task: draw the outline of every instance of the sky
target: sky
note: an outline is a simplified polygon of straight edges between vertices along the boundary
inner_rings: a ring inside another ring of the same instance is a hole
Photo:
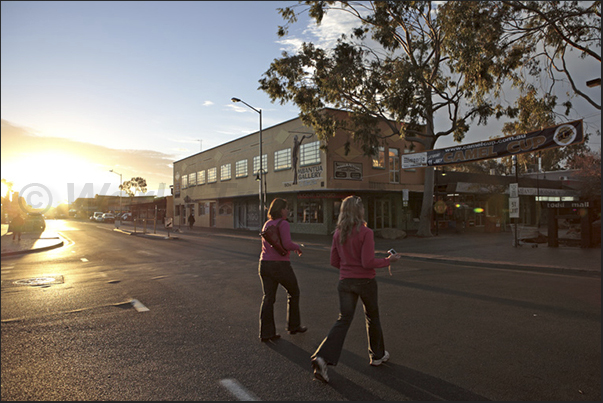
[[[331,43],[351,25],[344,16],[326,18],[319,28],[303,18],[291,28],[289,37],[278,38],[277,28],[285,23],[276,9],[298,3],[286,1],[168,1],[107,2],[103,1],[1,1],[1,59],[2,178],[14,183],[14,191],[32,192],[30,205],[57,204],[97,194],[119,194],[118,183],[140,176],[147,180],[149,191],[158,196],[167,195],[172,184],[173,162],[257,131],[259,127],[259,114],[240,103],[231,103],[231,97],[237,97],[262,112],[262,127],[267,128],[297,117],[299,109],[293,104],[272,104],[267,94],[257,88],[263,74],[283,51],[293,51],[303,40],[325,45]],[[574,99],[577,106],[573,119],[584,119],[587,131],[594,132],[600,128],[600,112]],[[486,126],[473,126],[465,140],[469,143],[500,136],[501,123],[494,120]],[[600,65],[581,66],[584,81],[600,77]],[[437,148],[454,145],[452,139],[442,139]],[[600,149],[600,136],[591,141],[591,148]],[[597,93],[600,101],[600,86],[589,93]]]

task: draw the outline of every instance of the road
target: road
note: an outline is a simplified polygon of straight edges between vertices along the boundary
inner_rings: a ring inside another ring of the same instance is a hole
[[[303,257],[291,257],[302,291],[302,323],[309,327],[308,333],[292,336],[285,333],[286,295],[280,288],[275,308],[276,323],[283,337],[275,343],[258,342],[258,315],[262,289],[256,272],[260,242],[234,236],[180,235],[178,240],[156,240],[117,233],[110,224],[56,220],[47,223],[66,239],[65,246],[51,251],[2,259],[2,370],[2,400],[329,400],[544,400],[597,401],[601,399],[601,278],[494,269],[407,260],[378,274],[381,312],[386,345],[392,359],[380,368],[369,367],[363,316],[359,306],[338,366],[328,368],[331,381],[328,385],[312,380],[310,357],[338,315],[337,271],[328,266],[328,245],[312,244],[305,248]],[[31,285],[31,279],[55,280],[42,285]]]

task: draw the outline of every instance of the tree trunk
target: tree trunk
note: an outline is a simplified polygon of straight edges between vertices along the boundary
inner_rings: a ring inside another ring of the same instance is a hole
[[[425,176],[423,198],[418,231],[416,236],[423,237],[432,237],[431,227],[433,210],[434,171],[434,167],[426,167]]]

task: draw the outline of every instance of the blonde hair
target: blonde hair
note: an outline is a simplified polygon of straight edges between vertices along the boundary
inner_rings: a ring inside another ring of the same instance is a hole
[[[340,231],[340,243],[344,244],[350,235],[352,235],[355,227],[357,232],[360,226],[366,226],[366,223],[364,219],[364,210],[361,198],[357,196],[348,196],[343,201],[340,208],[340,212],[336,228]]]

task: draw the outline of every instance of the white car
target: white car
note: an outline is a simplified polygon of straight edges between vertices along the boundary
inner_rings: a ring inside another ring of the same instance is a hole
[[[112,213],[104,213],[101,217],[99,221],[104,222],[114,222],[115,220],[115,215]]]
[[[94,213],[90,218],[91,221],[103,221],[101,220],[103,213],[104,212],[94,212]]]

